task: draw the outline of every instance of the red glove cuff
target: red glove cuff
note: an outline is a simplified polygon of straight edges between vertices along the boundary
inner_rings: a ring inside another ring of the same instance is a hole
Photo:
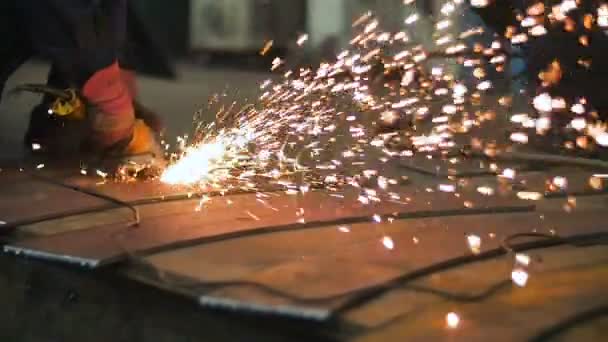
[[[85,84],[83,88],[83,94],[86,99],[107,115],[129,115],[132,117],[127,119],[132,121],[133,112],[132,97],[123,79],[118,63],[116,62],[111,65],[95,73]]]
[[[132,132],[135,119],[132,98],[128,88],[123,79],[118,63],[115,63],[95,73],[85,84],[82,91],[84,96],[96,109],[89,112],[92,125],[92,141],[101,148],[109,146],[131,137]]]

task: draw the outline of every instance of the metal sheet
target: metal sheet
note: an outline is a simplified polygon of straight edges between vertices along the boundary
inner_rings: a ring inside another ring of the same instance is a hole
[[[8,229],[22,221],[29,221],[33,218],[43,218],[57,214],[68,213],[87,209],[88,208],[97,208],[107,206],[107,202],[75,191],[53,185],[34,179],[26,174],[14,169],[4,169],[0,174],[0,187],[2,190],[0,193],[0,219],[3,223],[0,227],[0,233],[3,229]]]
[[[54,181],[60,181],[67,185],[81,188],[115,198],[121,201],[137,205],[147,204],[162,200],[167,201],[174,200],[178,200],[190,197],[196,197],[201,194],[211,195],[215,193],[220,193],[216,189],[193,187],[178,185],[169,185],[161,182],[157,179],[117,180],[103,178],[93,170],[89,169],[86,176],[80,173],[81,170],[78,164],[65,162],[61,164],[47,166],[43,169],[35,172],[42,177],[48,178]],[[266,183],[260,179],[258,183],[260,189],[264,191],[272,191],[279,190],[283,188],[275,184]],[[249,190],[235,189],[222,191],[222,194],[228,194],[253,192]],[[34,167],[33,163],[30,167],[30,169]]]
[[[21,172],[13,167],[5,169],[4,173],[0,174],[0,184],[7,184],[4,188],[10,190],[3,193],[7,199],[2,205],[6,206],[5,211],[9,217],[2,221],[6,223],[0,226],[0,233],[11,233],[18,227],[20,233],[29,234],[49,235],[74,230],[80,230],[103,224],[119,224],[125,220],[113,209],[122,208],[117,203],[83,193],[88,191],[134,205],[140,205],[186,199],[190,196],[196,196],[188,188],[170,186],[154,181],[122,182],[106,181],[98,175],[81,175],[78,163],[66,161],[59,163],[36,161],[23,162],[25,171]],[[34,203],[41,198],[45,191],[49,200],[36,207],[25,205],[26,202]],[[19,212],[19,219],[14,219],[9,216]],[[87,215],[91,218],[90,222],[82,218]],[[97,223],[101,215],[105,218]],[[22,198],[13,194],[20,193]],[[40,168],[35,165],[45,166]]]
[[[326,311],[331,316],[353,292],[363,288],[380,284],[401,274],[456,257],[472,253],[466,241],[467,234],[476,234],[482,238],[482,251],[498,247],[505,236],[520,233],[556,231],[564,236],[602,230],[598,223],[604,215],[595,206],[592,211],[584,210],[570,215],[556,210],[533,214],[505,214],[401,220],[379,226],[367,223],[349,226],[350,232],[346,233],[334,226],[329,229],[316,229],[305,231],[295,231],[206,244],[151,255],[144,259],[146,274],[136,267],[127,274],[139,281],[174,292],[186,292],[201,305],[224,309],[253,311],[312,319],[320,317],[306,317],[307,310]],[[390,237],[394,244],[393,249],[388,249],[382,242],[384,237]],[[185,283],[167,278],[167,273],[178,279],[188,279]],[[156,274],[149,274],[150,267],[157,269]]]
[[[530,279],[525,287],[512,286],[507,282],[510,271],[509,259],[501,259],[463,267],[429,278],[390,294],[359,310],[346,316],[344,320],[368,333],[356,340],[365,341],[452,340],[458,335],[458,340],[475,341],[530,341],[544,330],[592,308],[608,305],[604,290],[608,286],[607,259],[608,250],[605,246],[587,248],[565,247],[534,251],[534,256],[542,260],[530,274]],[[602,340],[606,330],[606,320],[587,320],[575,328],[561,333],[558,340],[571,341],[589,341]],[[447,312],[456,312],[461,319],[461,324],[455,329],[449,329],[444,325]],[[501,283],[507,285],[501,287],[496,285]],[[469,300],[459,298],[474,298]]]
[[[120,182],[109,179],[105,179],[96,174],[94,170],[87,170],[87,175],[80,174],[81,168],[78,163],[62,162],[64,163],[47,165],[44,169],[37,171],[40,175],[69,185],[79,187],[113,197],[126,202],[139,202],[147,199],[183,195],[193,190],[184,187],[167,185],[155,180],[142,180],[130,182]]]
[[[471,215],[481,213],[519,211],[533,209],[526,203],[509,198],[496,197],[486,198],[476,194],[432,193],[405,188],[401,189],[403,201],[399,203],[387,201],[369,205],[360,204],[355,193],[337,199],[333,194],[319,191],[310,193],[304,196],[272,195],[262,201],[255,195],[236,195],[207,202],[199,212],[195,210],[199,201],[169,203],[141,207],[142,224],[135,229],[115,224],[61,235],[27,239],[10,244],[11,252],[16,250],[44,252],[44,255],[67,255],[83,259],[98,261],[97,266],[120,260],[130,253],[139,253],[196,243],[202,240],[235,238],[252,234],[265,234],[280,231],[309,229],[321,226],[362,222],[371,222],[373,215],[393,216],[397,218],[408,218],[459,215]]]

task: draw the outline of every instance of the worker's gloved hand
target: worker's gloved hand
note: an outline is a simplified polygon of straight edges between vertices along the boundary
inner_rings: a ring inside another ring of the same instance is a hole
[[[121,67],[121,77],[132,100],[136,118],[141,119],[153,130],[158,134],[161,134],[164,128],[162,121],[158,115],[154,111],[147,107],[137,100],[138,94],[138,89],[135,71]]]
[[[154,111],[144,105],[137,100],[134,100],[133,104],[135,112],[136,119],[140,119],[158,135],[161,135],[164,131],[164,124],[159,115]]]
[[[110,158],[108,166],[110,169],[117,168],[120,173],[129,177],[142,177],[146,178],[158,176],[166,166],[166,161],[164,158],[164,151],[158,142],[156,132],[141,119],[136,119],[133,127],[133,131],[130,139],[123,144],[119,143],[114,146],[112,150],[107,151]],[[112,161],[119,161],[113,164]]]
[[[136,119],[133,128],[133,132],[130,141],[122,151],[119,151],[123,154],[130,156],[136,156],[148,154],[160,159],[164,158],[164,152],[157,140],[157,136],[156,132],[141,119]]]
[[[102,158],[124,158],[132,159],[133,155],[137,155],[139,165],[143,163],[155,166],[163,166],[164,155],[153,130],[142,120],[136,118],[132,95],[124,80],[117,62],[95,73],[85,84],[82,91],[89,105],[88,114],[91,131],[91,135],[88,142],[91,150],[100,154]]]

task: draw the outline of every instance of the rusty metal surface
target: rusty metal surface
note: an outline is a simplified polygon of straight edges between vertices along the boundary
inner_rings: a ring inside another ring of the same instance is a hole
[[[0,185],[4,190],[0,199],[0,234],[9,234],[19,228],[35,235],[50,235],[67,231],[86,229],[98,224],[87,222],[82,216],[116,215],[116,209],[125,206],[115,202],[120,201],[137,206],[162,202],[179,201],[200,195],[189,188],[162,184],[157,180],[125,182],[106,180],[96,175],[81,175],[78,166],[72,163],[48,166],[42,162],[45,168],[36,169],[36,163],[30,162],[22,169],[7,167],[0,175]],[[81,227],[74,227],[75,222],[67,227],[61,225],[53,227],[52,223],[66,221],[67,219],[80,220]],[[85,194],[90,192],[111,198],[113,201]],[[121,224],[123,220],[104,220],[104,224],[116,223]]]
[[[360,334],[351,339],[355,341],[445,340],[474,341],[531,341],[542,332],[568,319],[591,309],[608,305],[608,299],[605,295],[605,288],[608,284],[608,249],[605,245],[585,248],[564,247],[532,252],[533,257],[541,260],[531,271],[528,284],[523,288],[511,285],[508,279],[512,266],[508,258],[471,265],[423,279],[381,298],[366,307],[350,313],[346,319],[359,327]],[[608,326],[605,321],[584,320],[572,328],[560,334],[560,341],[599,341],[604,339]],[[446,315],[450,312],[456,312],[462,320],[456,330],[446,327]]]
[[[468,215],[485,212],[530,210],[530,204],[508,197],[494,197],[486,198],[476,193],[432,193],[414,188],[404,187],[401,191],[404,202],[386,201],[378,204],[364,205],[357,201],[357,193],[347,194],[345,198],[334,197],[331,193],[320,191],[301,196],[291,196],[283,194],[272,194],[261,203],[256,195],[237,195],[210,201],[199,211],[194,210],[200,201],[168,203],[141,207],[142,222],[138,228],[129,228],[116,224],[52,236],[20,240],[9,244],[5,251],[27,253],[33,256],[63,256],[69,256],[80,259],[98,261],[90,264],[99,265],[114,262],[123,258],[128,254],[164,248],[242,232],[256,230],[264,232],[312,228],[323,225],[372,221],[372,215],[393,215],[399,218],[456,215]]]
[[[17,222],[35,217],[43,217],[57,213],[68,213],[93,208],[107,206],[107,202],[75,191],[49,184],[33,178],[22,172],[17,169],[3,169],[0,173],[0,214],[0,219],[3,223],[0,227],[0,233],[4,227],[10,226]]]
[[[341,339],[374,340],[403,340],[430,337],[440,339],[456,335],[443,327],[446,312],[457,310],[463,317],[463,328],[458,337],[484,342],[495,331],[501,331],[501,340],[521,340],[529,337],[558,318],[566,317],[569,310],[588,309],[605,289],[604,277],[593,283],[594,277],[602,276],[608,254],[601,248],[591,250],[562,247],[558,252],[544,251],[533,252],[534,260],[552,259],[535,267],[531,287],[523,289],[502,286],[486,303],[464,303],[436,294],[445,293],[477,297],[497,282],[508,280],[513,260],[502,258],[415,279],[414,283],[372,298],[364,305],[347,310],[351,299],[364,289],[380,286],[411,272],[457,257],[471,255],[465,239],[468,234],[475,234],[482,238],[482,252],[499,246],[503,238],[514,234],[534,232],[564,236],[602,231],[608,196],[582,196],[566,211],[564,198],[535,202],[517,201],[512,191],[484,197],[476,191],[477,186],[488,183],[499,189],[495,177],[476,177],[462,182],[457,194],[438,191],[436,181],[399,187],[402,202],[386,202],[363,206],[352,192],[342,199],[326,191],[314,191],[304,196],[290,196],[280,193],[230,195],[216,198],[200,207],[199,199],[141,206],[142,226],[127,229],[125,217],[100,226],[97,217],[90,215],[74,218],[69,224],[80,227],[78,231],[57,229],[57,234],[17,239],[4,247],[6,252],[93,268],[130,258],[122,273],[128,278],[190,300],[207,309],[276,315],[315,321],[339,320],[346,330],[336,327],[329,334],[338,334]],[[550,173],[568,177],[570,194],[595,194],[586,186],[591,173],[567,169]],[[526,172],[515,180],[527,190],[544,193],[546,175]],[[112,190],[134,199],[155,190],[152,183],[117,185]],[[527,329],[514,329],[522,324],[543,314],[549,306],[556,317],[545,316]],[[520,317],[511,314],[505,327],[497,326],[502,313],[524,310]],[[591,262],[589,268],[569,273],[568,268]],[[547,293],[542,290],[554,284],[559,290]],[[493,324],[491,329],[471,328],[487,323]],[[375,213],[384,217],[381,223],[373,223]],[[68,222],[57,220],[46,224],[62,226]],[[385,238],[390,238],[393,248],[387,248]],[[584,295],[576,294],[576,288],[584,289]]]
[[[79,187],[113,197],[126,202],[136,202],[151,198],[167,196],[174,196],[186,194],[192,190],[185,187],[173,186],[166,185],[156,180],[141,180],[129,182],[121,182],[110,179],[106,179],[97,174],[96,170],[84,168],[75,162],[64,162],[60,163],[48,163],[45,168],[37,171],[40,176],[56,180],[59,180],[68,185]],[[29,162],[30,169],[35,167],[34,163]],[[81,174],[81,170],[86,170],[86,175]]]
[[[143,269],[134,268],[128,274],[136,280],[171,291],[185,293],[204,306],[288,315],[301,318],[321,319],[325,311],[331,316],[352,294],[363,288],[375,286],[400,275],[439,262],[471,253],[466,241],[467,234],[476,234],[482,238],[482,251],[497,248],[506,236],[521,233],[535,232],[566,236],[602,231],[606,228],[598,224],[604,215],[593,202],[579,212],[568,214],[560,210],[556,201],[552,208],[535,213],[505,214],[401,220],[382,225],[366,224],[349,225],[349,232],[345,232],[334,226],[329,229],[317,229],[287,232],[209,243],[146,256]],[[391,251],[381,243],[386,236],[391,238],[395,247]],[[381,320],[391,320],[391,308]],[[507,278],[510,271],[501,268]],[[150,273],[150,264],[157,271]]]

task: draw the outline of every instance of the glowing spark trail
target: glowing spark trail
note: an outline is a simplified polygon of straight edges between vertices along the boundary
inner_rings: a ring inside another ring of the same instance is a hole
[[[517,96],[499,94],[510,63],[511,45],[526,45],[551,37],[555,30],[568,31],[570,22],[578,22],[580,2],[566,0],[550,9],[539,1],[520,12],[519,24],[508,28],[503,42],[482,27],[465,27],[462,32],[451,32],[457,27],[455,19],[463,14],[468,4],[478,9],[494,2],[489,0],[445,1],[434,19],[416,12],[414,1],[407,0],[408,14],[397,31],[384,31],[380,20],[369,11],[354,22],[351,46],[315,68],[305,66],[288,70],[287,60],[276,58],[270,67],[279,77],[262,82],[258,100],[240,109],[234,104],[215,110],[216,120],[207,126],[197,119],[195,132],[188,138],[182,138],[172,163],[161,176],[161,182],[224,192],[234,189],[257,190],[267,185],[278,186],[291,196],[304,196],[319,187],[337,198],[343,198],[345,189],[354,190],[358,206],[372,206],[387,200],[408,203],[416,198],[405,200],[397,190],[400,175],[390,174],[391,161],[417,157],[432,159],[462,152],[464,145],[493,158],[507,150],[527,147],[541,137],[564,133],[573,137],[563,144],[568,149],[596,150],[608,146],[608,126],[584,96],[562,96],[552,90],[565,77],[567,64],[557,58],[548,62],[546,68],[537,75],[539,87],[529,92],[522,90],[529,106],[513,115],[511,106]],[[608,6],[603,4],[582,20],[584,29],[590,32],[608,29]],[[486,124],[506,117],[508,133],[503,141],[475,136]],[[513,185],[522,178],[515,169],[500,167],[493,162],[488,169],[497,174],[499,183]],[[459,196],[460,184],[424,185],[429,193]],[[418,41],[420,27],[432,19],[432,42]],[[515,190],[515,195],[524,200],[541,201],[545,196],[539,192]],[[558,191],[566,191],[569,183],[565,177],[551,177],[550,186]],[[487,186],[474,187],[482,196],[502,195],[502,188]],[[513,272],[513,281],[520,286],[526,285],[528,273],[519,269]],[[466,242],[474,253],[479,252],[481,237],[469,235]],[[599,191],[606,186],[602,177],[591,177],[588,186]],[[574,37],[576,43],[588,47],[594,40],[585,35]],[[385,248],[394,249],[394,241],[386,236],[382,241]],[[581,68],[593,65],[593,61],[582,58],[577,62]],[[309,37],[304,34],[297,39],[297,45],[304,45]],[[372,222],[381,223],[388,221],[377,215],[370,217]],[[473,202],[464,198],[465,208],[473,207]],[[297,214],[299,222],[307,222],[302,214]],[[350,228],[341,226],[338,231],[347,232]],[[449,161],[458,164],[459,160],[455,158]]]

